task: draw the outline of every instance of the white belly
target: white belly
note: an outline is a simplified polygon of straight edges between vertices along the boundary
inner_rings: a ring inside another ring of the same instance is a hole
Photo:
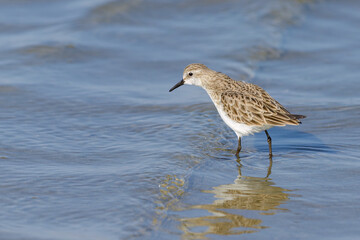
[[[228,116],[220,107],[217,107],[219,114],[225,123],[235,132],[238,137],[246,136],[266,130],[274,126],[271,125],[255,126],[253,126],[244,124],[236,122],[229,117]]]
[[[252,135],[255,133],[257,133],[268,129],[274,126],[270,125],[256,126],[253,126],[240,123],[239,123],[233,120],[223,111],[222,106],[215,104],[215,101],[214,104],[217,109],[219,114],[224,122],[235,132],[238,137],[238,138],[244,136]]]

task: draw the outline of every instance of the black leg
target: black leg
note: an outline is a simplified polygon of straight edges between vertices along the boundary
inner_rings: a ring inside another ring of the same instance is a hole
[[[269,156],[272,157],[272,143],[271,138],[266,129],[265,132],[267,137],[267,141],[269,146]]]
[[[239,177],[243,176],[242,175],[241,171],[242,165],[240,160],[239,158],[238,164],[240,165],[237,166],[238,168]]]
[[[269,156],[269,165],[266,177],[264,178],[268,178],[270,176],[272,168],[272,158],[273,157]]]
[[[239,157],[239,153],[240,153],[242,147],[241,146],[241,137],[239,137],[238,142],[238,147],[236,152],[236,156]]]

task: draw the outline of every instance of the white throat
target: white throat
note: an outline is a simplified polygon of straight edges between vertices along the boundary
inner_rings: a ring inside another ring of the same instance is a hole
[[[202,86],[201,80],[199,78],[193,77],[192,78],[186,79],[184,83],[184,84],[189,85],[201,86],[200,87]]]

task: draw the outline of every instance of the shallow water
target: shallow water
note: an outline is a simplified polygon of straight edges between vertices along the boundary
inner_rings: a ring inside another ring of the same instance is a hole
[[[359,224],[360,137],[357,129],[360,125],[359,85],[360,35],[360,1],[313,1],[309,0],[237,1],[137,1],[78,0],[30,1],[13,0],[0,2],[0,109],[0,195],[0,239],[237,239],[241,237],[249,239],[355,239],[360,235]],[[234,155],[236,147],[236,136],[221,120],[205,92],[200,88],[184,86],[169,94],[168,89],[179,81],[184,67],[191,62],[201,62],[238,80],[244,80],[260,85],[292,112],[307,115],[301,126],[270,129],[274,155],[272,163],[267,156],[268,149],[265,134],[261,133],[243,139],[243,151],[239,162]]]

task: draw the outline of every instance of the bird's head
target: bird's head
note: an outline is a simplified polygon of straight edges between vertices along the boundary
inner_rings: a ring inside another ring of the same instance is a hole
[[[205,66],[205,65],[197,63],[194,63],[189,65],[184,69],[183,76],[182,80],[169,90],[169,92],[170,92],[179,87],[185,84],[189,85],[202,86],[203,86],[203,82],[207,80],[207,79],[213,71]]]

